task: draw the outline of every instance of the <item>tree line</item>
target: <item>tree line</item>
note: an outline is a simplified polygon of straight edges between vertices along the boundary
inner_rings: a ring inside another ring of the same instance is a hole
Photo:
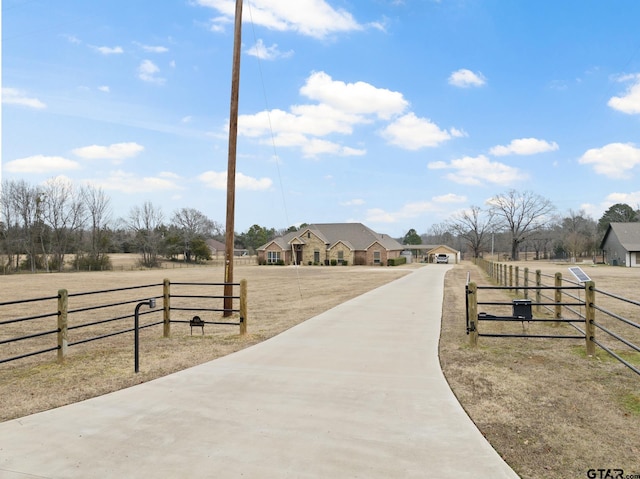
[[[125,217],[117,218],[113,216],[111,200],[102,189],[90,185],[79,187],[64,179],[56,178],[39,185],[33,185],[24,180],[4,181],[0,193],[0,255],[2,259],[2,271],[6,273],[20,270],[35,271],[62,271],[70,268],[78,270],[102,270],[111,269],[110,253],[136,253],[140,255],[139,265],[147,267],[157,266],[162,258],[193,262],[209,260],[212,252],[207,240],[214,239],[224,243],[225,233],[221,225],[193,207],[175,210],[168,219],[162,210],[150,202],[133,206]],[[237,234],[235,248],[253,250],[283,232],[254,225],[245,233]]]
[[[446,221],[432,226],[427,234],[420,235],[413,229],[408,232],[403,239],[404,244],[446,244],[462,251],[466,251],[473,257],[478,257],[488,252],[503,253],[505,259],[517,260],[522,252],[532,252],[535,259],[547,259],[554,258],[574,260],[580,257],[588,257],[597,261],[601,243],[610,223],[615,222],[640,222],[640,210],[623,203],[613,204],[597,221],[582,210],[576,211],[570,210],[564,215],[559,214],[551,201],[531,191],[510,190],[505,193],[499,194],[489,199],[484,207],[472,206],[454,215]]]
[[[212,252],[207,240],[225,241],[225,232],[221,224],[193,208],[178,208],[167,219],[162,210],[150,202],[133,206],[125,217],[114,218],[110,199],[102,189],[90,185],[78,187],[66,179],[56,178],[36,186],[23,180],[3,181],[0,193],[0,254],[3,272],[26,271],[102,270],[111,269],[110,253],[138,253],[140,266],[155,267],[163,259],[198,262],[210,259]],[[511,190],[488,199],[484,207],[472,206],[429,228],[428,233],[418,234],[414,228],[398,241],[404,244],[446,244],[477,258],[488,252],[503,253],[506,259],[518,259],[520,252],[533,252],[536,259],[595,257],[609,223],[640,221],[640,211],[626,204],[612,205],[597,222],[583,211],[570,211],[564,216],[557,214],[555,207],[548,199],[529,191]],[[279,229],[254,224],[244,233],[235,233],[235,248],[253,254],[262,245],[276,237],[306,227],[306,224]]]

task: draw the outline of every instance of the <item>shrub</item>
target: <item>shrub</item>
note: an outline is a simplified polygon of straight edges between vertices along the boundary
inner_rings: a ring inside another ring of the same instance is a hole
[[[332,259],[330,262],[331,266],[335,266],[337,265],[337,261],[336,259]]]
[[[406,264],[407,260],[405,256],[399,256],[401,257],[393,258],[389,258],[387,261],[387,266],[397,266],[399,265]]]

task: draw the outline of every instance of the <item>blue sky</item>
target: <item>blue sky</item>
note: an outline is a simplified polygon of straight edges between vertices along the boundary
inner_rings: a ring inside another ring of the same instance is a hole
[[[612,203],[640,204],[640,3],[636,0],[537,0],[244,0],[235,231],[244,232],[253,224],[280,229],[296,223],[361,221],[379,232],[402,237],[411,227],[422,233],[470,205],[484,206],[486,199],[512,188],[530,190],[552,201],[560,214],[583,209],[597,220]],[[2,179],[24,179],[36,184],[58,177],[102,187],[111,199],[114,217],[125,217],[132,207],[151,200],[168,218],[180,207],[196,208],[224,226],[234,0],[3,0],[2,5]]]

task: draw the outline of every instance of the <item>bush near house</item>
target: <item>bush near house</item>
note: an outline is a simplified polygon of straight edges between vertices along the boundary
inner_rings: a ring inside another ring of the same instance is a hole
[[[407,258],[403,256],[398,257],[394,258],[389,258],[387,261],[387,266],[396,266],[404,264],[406,264],[407,260]]]

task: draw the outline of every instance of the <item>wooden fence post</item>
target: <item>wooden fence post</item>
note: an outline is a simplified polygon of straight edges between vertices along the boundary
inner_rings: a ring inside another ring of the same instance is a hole
[[[58,291],[58,325],[57,342],[58,346],[57,357],[59,363],[63,362],[67,354],[68,348],[68,292],[65,288]]]
[[[524,278],[523,283],[524,291],[523,289],[524,298],[528,300],[529,294],[528,295],[529,277],[529,268],[525,266],[524,271]]]
[[[515,279],[515,291],[516,297],[519,293],[519,267],[517,266],[516,265],[514,269]]]
[[[477,286],[475,282],[470,282],[467,287],[468,302],[467,304],[468,309],[467,313],[469,318],[469,325],[470,347],[477,347],[478,338],[477,303]]]
[[[508,268],[508,286],[511,288],[513,288],[514,281],[513,280],[513,265],[509,265]]]
[[[584,283],[585,289],[585,329],[586,351],[587,356],[592,357],[595,355],[595,327],[594,323],[595,319],[595,283],[592,281],[588,281]]]
[[[240,282],[240,335],[245,335],[247,331],[247,280],[243,278]]]
[[[540,314],[541,305],[540,307],[541,297],[541,292],[540,288],[542,284],[541,275],[541,270],[536,270],[536,296],[535,300],[536,304],[536,313]]]
[[[163,282],[163,337],[167,338],[170,337],[170,279],[164,279]]]
[[[562,273],[557,272],[559,273],[555,273],[555,279],[554,286],[555,284],[554,297],[554,302],[556,303],[555,308],[555,319],[560,320],[562,316],[562,307],[560,304],[562,301],[562,290],[560,289],[562,286]],[[554,326],[559,326],[559,321],[553,322]]]

